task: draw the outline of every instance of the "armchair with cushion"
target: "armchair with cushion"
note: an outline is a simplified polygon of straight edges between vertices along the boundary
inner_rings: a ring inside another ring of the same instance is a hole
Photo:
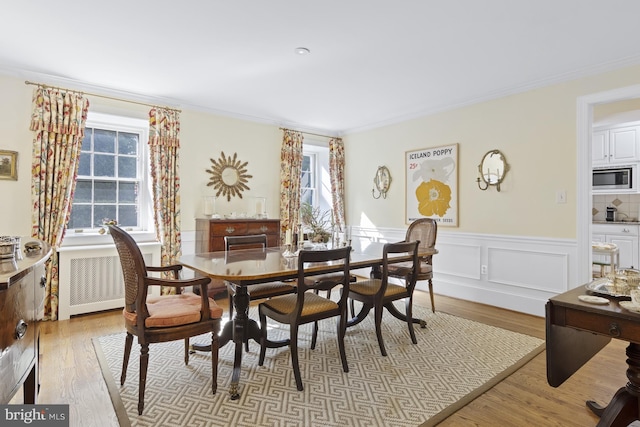
[[[421,218],[411,223],[407,229],[405,241],[409,241],[420,240],[419,250],[429,251],[431,254],[419,257],[419,264],[417,268],[416,281],[428,280],[430,299],[432,310],[435,314],[435,309],[433,287],[432,278],[433,280],[433,268],[432,259],[433,255],[439,253],[435,248],[437,233],[437,222],[431,218]],[[393,277],[404,277],[408,268],[411,268],[410,263],[389,264],[389,275]]]
[[[174,265],[163,267],[147,267],[136,243],[130,235],[117,226],[110,225],[109,229],[119,255],[124,278],[125,296],[125,305],[123,312],[126,334],[122,373],[120,381],[122,386],[125,382],[128,363],[134,335],[140,345],[140,360],[138,414],[142,414],[144,407],[144,398],[149,355],[149,344],[185,339],[184,363],[189,364],[189,338],[211,332],[212,391],[215,395],[217,387],[218,338],[223,310],[207,295],[208,277],[181,281],[178,277],[182,265]],[[150,286],[172,287],[176,289],[176,295],[153,296],[148,294]],[[148,272],[171,272],[175,280],[160,278],[149,276]],[[182,289],[191,286],[200,288],[200,296],[190,292],[182,293]]]

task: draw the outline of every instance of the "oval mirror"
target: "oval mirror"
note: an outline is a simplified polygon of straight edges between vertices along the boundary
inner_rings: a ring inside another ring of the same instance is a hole
[[[238,182],[238,178],[239,178],[238,172],[235,168],[231,167],[226,167],[222,170],[221,174],[221,178],[225,185],[230,186],[234,186]]]
[[[491,150],[484,155],[481,162],[478,166],[481,178],[478,179],[478,184],[480,187],[480,179],[486,184],[485,188],[479,187],[483,190],[485,190],[491,185],[495,185],[500,192],[500,184],[504,179],[506,172],[510,169],[503,154],[498,150]]]

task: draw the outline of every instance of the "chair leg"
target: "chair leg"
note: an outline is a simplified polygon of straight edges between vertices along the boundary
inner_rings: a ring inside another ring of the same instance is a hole
[[[143,410],[144,406],[144,395],[146,387],[146,379],[148,366],[149,356],[149,344],[141,344],[140,355],[140,366],[139,389],[138,414],[142,415]]]
[[[190,354],[189,347],[189,339],[188,337],[184,339],[184,359],[185,365],[188,365],[189,361],[189,352]]]
[[[303,386],[300,371],[299,361],[298,354],[298,325],[294,324],[290,326],[290,350],[293,369],[297,388],[299,391],[303,391]]]
[[[381,328],[383,309],[382,305],[376,305],[374,312],[375,326],[377,339],[378,341],[382,356],[387,356],[387,354],[384,343],[382,335]]]
[[[428,281],[428,285],[429,289],[432,312],[435,313],[435,306],[434,299],[433,286],[432,279],[429,279]]]
[[[318,326],[318,322],[316,320],[313,324],[312,340],[311,344],[311,348],[312,350],[315,349],[317,341]]]
[[[233,304],[233,298],[232,294],[230,290],[228,290],[229,309],[229,321],[232,321],[233,317],[233,313],[234,309]]]
[[[122,371],[120,380],[122,385],[124,384],[126,377],[129,359],[132,346],[133,339],[133,335],[127,332],[125,341],[125,345]]]
[[[264,361],[266,352],[267,328],[266,317],[259,308],[259,318],[261,330],[260,339],[260,352],[258,364],[259,366],[263,366]]]
[[[212,393],[216,395],[217,387],[218,367],[219,345],[218,334],[214,331],[212,331],[211,351],[212,369]]]
[[[409,296],[411,297],[405,299],[405,304],[407,323],[411,339],[413,344],[417,344],[417,341],[414,330],[412,318],[412,296]]]
[[[347,311],[346,313],[346,306],[343,314],[340,315],[337,320],[337,332],[339,349],[343,368],[343,372],[349,372],[349,370],[346,356],[345,345],[344,340],[346,332],[346,320]]]
[[[350,299],[350,306],[351,314],[351,318],[354,318],[355,316],[355,309],[354,300],[352,299]]]

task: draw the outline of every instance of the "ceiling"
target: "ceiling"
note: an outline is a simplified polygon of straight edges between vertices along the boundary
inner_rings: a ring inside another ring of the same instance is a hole
[[[640,63],[639,23],[640,0],[448,0],[322,0],[235,0],[136,1],[122,0],[91,2],[84,0],[4,0],[0,30],[0,72],[59,86],[215,113],[333,135],[367,129],[587,75]],[[300,56],[293,51],[298,47],[307,47],[311,54]]]

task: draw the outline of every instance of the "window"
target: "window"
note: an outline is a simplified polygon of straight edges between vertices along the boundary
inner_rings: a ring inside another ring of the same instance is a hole
[[[301,182],[300,186],[301,196],[301,204],[307,203],[313,206],[316,199],[317,189],[316,160],[317,157],[315,153],[304,153],[301,172]]]
[[[315,207],[324,210],[331,210],[331,189],[329,171],[329,151],[328,146],[313,142],[309,143],[305,140],[303,147],[303,159],[301,173],[301,182],[300,186],[301,198],[301,204],[308,203]]]
[[[151,198],[149,189],[147,144],[148,134],[148,123],[144,120],[93,113],[89,113],[82,145],[78,175],[68,230],[76,233],[97,232],[105,219],[114,219],[120,225],[131,231],[141,231],[150,229]]]

